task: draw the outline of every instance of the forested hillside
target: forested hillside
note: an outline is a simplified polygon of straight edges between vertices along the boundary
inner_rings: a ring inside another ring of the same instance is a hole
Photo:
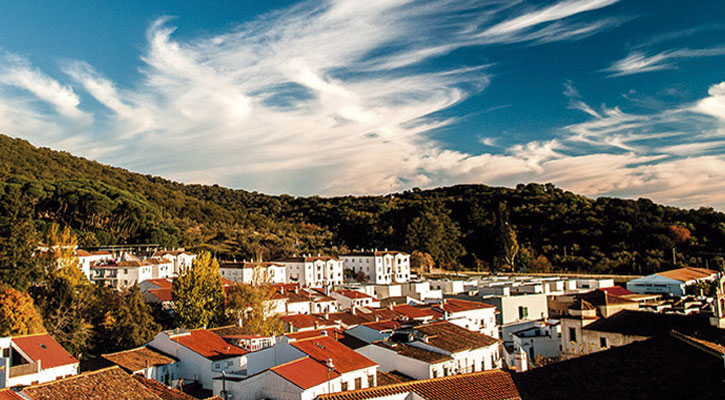
[[[658,205],[647,199],[627,200],[608,198],[591,199],[545,184],[520,185],[513,189],[470,184],[429,190],[414,190],[387,196],[306,197],[272,196],[215,186],[187,185],[156,177],[134,173],[45,148],[37,148],[22,140],[0,135],[0,187],[2,215],[27,215],[38,232],[44,232],[52,221],[72,227],[84,246],[124,243],[157,243],[163,246],[184,246],[196,249],[206,248],[223,257],[267,259],[294,253],[324,251],[333,253],[360,247],[385,247],[429,253],[438,266],[454,269],[510,269],[534,271],[561,270],[624,273],[646,273],[672,266],[673,249],[677,252],[678,263],[711,267],[722,264],[721,254],[725,249],[725,214],[710,209],[686,210]]]

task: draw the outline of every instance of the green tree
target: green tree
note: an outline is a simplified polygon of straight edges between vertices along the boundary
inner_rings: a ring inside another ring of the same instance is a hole
[[[409,224],[405,238],[405,246],[411,251],[418,251],[430,254],[436,265],[450,268],[459,266],[458,259],[466,252],[459,241],[461,234],[457,225],[439,204],[434,206],[426,206]]]
[[[241,320],[243,327],[251,334],[266,335],[275,335],[283,333],[283,326],[282,322],[275,314],[273,299],[277,291],[267,283],[255,285],[238,284],[232,287],[227,294],[227,314],[231,321],[236,323]]]
[[[22,291],[26,290],[40,278],[42,269],[38,261],[34,256],[38,243],[32,220],[32,208],[29,201],[23,197],[19,188],[13,185],[8,185],[0,196],[0,282],[7,284]]]
[[[150,341],[161,328],[154,320],[150,308],[144,301],[139,286],[135,285],[124,292],[120,292],[107,288],[98,287],[97,304],[95,312],[95,343],[94,347],[97,354],[112,352],[141,345]]]
[[[33,299],[27,294],[6,286],[7,287],[0,287],[0,337],[40,333],[45,331],[41,315],[35,307]]]
[[[189,329],[213,326],[223,321],[224,317],[224,305],[225,301],[218,261],[207,251],[202,251],[198,255],[190,269],[183,271],[179,277],[174,280],[172,288],[172,297],[174,304],[174,309],[180,326]]]
[[[496,239],[497,247],[496,255],[497,259],[496,266],[507,270],[515,270],[516,266],[516,258],[519,252],[519,246],[516,232],[509,221],[509,215],[505,202],[500,202],[496,217],[496,230],[498,234]]]

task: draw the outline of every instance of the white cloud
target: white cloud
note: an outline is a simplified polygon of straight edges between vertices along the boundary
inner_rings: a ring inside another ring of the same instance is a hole
[[[708,57],[725,55],[725,47],[714,47],[716,48],[696,49],[682,49],[666,51],[650,55],[640,51],[635,51],[631,53],[625,58],[614,63],[604,71],[613,73],[609,76],[618,76],[629,75],[648,72],[676,68],[675,60],[682,59]]]
[[[633,114],[616,107],[590,107],[569,81],[564,85],[570,108],[586,113],[591,120],[564,127],[559,138],[512,145],[499,154],[451,150],[429,137],[432,130],[453,124],[456,120],[433,116],[486,89],[492,78],[485,64],[427,73],[424,68],[407,69],[460,47],[490,43],[528,42],[532,45],[553,40],[574,40],[600,31],[615,22],[606,19],[582,20],[587,12],[608,6],[615,1],[564,1],[514,15],[511,2],[445,1],[350,0],[303,3],[259,18],[226,33],[196,39],[178,40],[168,19],[159,20],[149,28],[141,80],[125,85],[114,82],[83,61],[64,63],[61,67],[69,82],[63,83],[26,64],[0,71],[0,129],[9,134],[135,170],[189,182],[215,183],[272,193],[317,194],[375,193],[458,183],[514,184],[527,181],[551,182],[585,194],[652,195],[656,200],[684,205],[699,203],[725,206],[724,162],[694,144],[705,136],[720,133],[712,121],[722,120],[723,86],[716,84],[702,101],[650,115]],[[89,114],[89,123],[67,123],[68,116]],[[692,187],[682,184],[690,173],[702,173],[710,179],[690,179]],[[490,137],[479,139],[486,146],[499,146],[500,141]],[[656,137],[669,142],[657,147],[646,145]],[[56,114],[36,105],[38,99],[52,106]],[[80,103],[90,95],[98,104]],[[697,127],[700,135],[685,135]]]

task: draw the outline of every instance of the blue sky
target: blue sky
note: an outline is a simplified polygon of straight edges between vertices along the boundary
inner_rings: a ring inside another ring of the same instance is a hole
[[[548,182],[590,196],[648,197],[659,202],[688,207],[710,206],[725,210],[725,9],[720,2],[581,0],[539,1],[465,0],[339,0],[331,1],[216,1],[202,7],[181,1],[69,2],[10,1],[0,7],[0,132],[121,167],[191,183],[211,183],[269,193],[336,195],[374,193],[466,183],[514,186],[522,182]]]

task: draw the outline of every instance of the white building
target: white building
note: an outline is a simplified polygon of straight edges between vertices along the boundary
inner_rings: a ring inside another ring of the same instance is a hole
[[[496,316],[497,312],[496,307],[489,304],[478,302],[451,298],[445,300],[439,304],[431,306],[433,309],[442,313],[444,320],[469,330],[482,333],[491,337],[498,338],[499,334],[496,322]]]
[[[246,355],[248,351],[227,342],[221,337],[211,331],[204,329],[189,330],[177,329],[177,330],[159,332],[148,345],[178,360],[177,374],[179,378],[183,378],[186,383],[197,382],[205,389],[209,390],[213,388],[212,378],[221,375],[222,371],[228,372],[246,370]]]
[[[173,276],[178,276],[182,270],[186,269],[191,268],[194,260],[197,256],[196,254],[188,252],[182,249],[177,250],[169,251],[166,250],[162,251],[157,251],[152,254],[151,258],[162,258],[168,260],[172,262],[172,272]]]
[[[631,280],[627,284],[627,289],[633,292],[643,294],[667,294],[680,297],[685,295],[686,288],[699,282],[716,280],[717,275],[717,271],[700,268],[687,267],[683,268],[666,271]]]
[[[142,282],[153,278],[153,265],[147,262],[139,260],[130,260],[126,261],[101,261],[91,266],[91,280],[93,283],[118,289],[125,289]]]
[[[220,272],[221,276],[231,281],[250,285],[263,283],[274,284],[282,284],[287,283],[286,268],[283,264],[268,262],[244,262],[240,263],[232,262],[225,262],[220,265]]]
[[[512,333],[514,351],[523,350],[527,354],[529,361],[534,361],[541,357],[549,359],[559,359],[562,350],[561,337],[561,325],[559,321],[551,319],[538,321],[533,325]],[[509,366],[514,364],[509,361]]]
[[[162,279],[174,277],[173,262],[166,259],[152,258],[144,260],[144,262],[150,265],[152,269],[152,279]]]
[[[375,251],[366,252],[353,252],[340,256],[344,262],[344,268],[355,274],[362,272],[367,276],[370,283],[377,284],[387,284],[408,282],[411,278],[410,271],[410,255],[406,253],[395,251]]]
[[[293,283],[297,283],[302,286],[324,288],[330,288],[343,283],[343,261],[337,257],[327,256],[319,256],[315,257],[308,255],[300,257],[293,257],[271,261],[275,264],[285,265],[286,271],[286,276],[287,282]]]
[[[380,303],[379,300],[361,291],[344,289],[341,289],[331,292],[331,297],[336,300],[342,310],[349,309],[355,307],[380,307]]]
[[[76,249],[74,253],[77,258],[79,266],[86,277],[90,280],[91,278],[91,265],[97,262],[112,259],[112,254],[107,251],[88,251],[80,249]]]
[[[29,385],[35,383],[43,383],[79,374],[79,361],[70,354],[47,333],[39,334],[0,338],[0,388]]]

